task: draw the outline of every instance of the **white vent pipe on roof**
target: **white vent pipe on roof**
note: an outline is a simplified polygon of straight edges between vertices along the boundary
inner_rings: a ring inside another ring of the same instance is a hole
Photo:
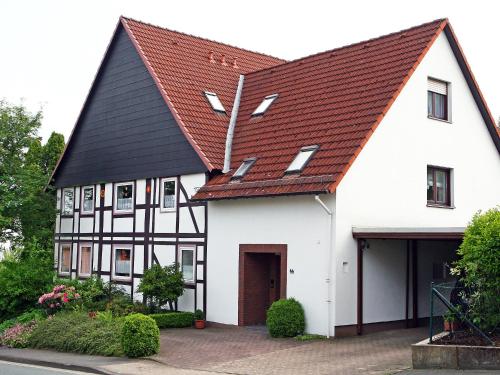
[[[234,130],[236,123],[240,102],[243,86],[244,79],[244,75],[240,75],[237,88],[231,115],[227,133],[225,151],[224,164],[222,173],[227,173],[230,169],[231,159],[232,145]]]

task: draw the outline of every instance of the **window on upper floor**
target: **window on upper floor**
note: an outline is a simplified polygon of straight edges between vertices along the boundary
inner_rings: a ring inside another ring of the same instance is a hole
[[[449,84],[446,82],[430,78],[428,78],[428,117],[430,118],[448,121],[449,119]]]
[[[81,214],[90,214],[94,213],[94,186],[86,186],[82,188],[81,207]]]
[[[427,166],[427,201],[428,205],[432,206],[436,206],[449,207],[451,206],[451,170],[446,168],[437,167],[431,166]]]
[[[179,253],[180,265],[184,280],[187,283],[194,283],[195,274],[194,269],[195,271],[195,254],[194,247],[179,247]]]
[[[264,99],[255,110],[252,114],[252,116],[255,116],[262,115],[266,112],[273,102],[277,99],[278,95],[279,94],[271,94],[273,95],[266,96]]]
[[[161,211],[165,212],[169,211],[173,211],[176,209],[177,197],[176,182],[176,178],[166,178],[162,179],[161,186]]]
[[[285,173],[296,173],[301,172],[312,157],[314,153],[318,150],[319,146],[317,145],[311,145],[313,146],[308,146],[301,148],[301,149],[287,169]]]
[[[62,205],[61,212],[63,216],[68,216],[73,214],[74,204],[74,189],[72,188],[65,188],[67,189],[63,189]]]
[[[204,93],[206,97],[214,111],[224,113],[226,113],[225,109],[218,96],[214,93],[205,91]]]
[[[113,279],[124,279],[129,280],[132,276],[132,246],[126,245],[116,245],[113,250],[114,251],[113,272]]]
[[[232,176],[232,179],[241,179],[248,171],[255,162],[257,158],[246,158],[248,159],[244,159],[242,163]]]
[[[68,243],[64,243],[66,244],[61,244],[59,258],[59,274],[64,275],[69,275],[71,271],[71,249],[72,245]]]
[[[133,212],[134,206],[134,186],[132,182],[121,183],[115,184],[115,201],[114,203],[115,213],[128,213]]]

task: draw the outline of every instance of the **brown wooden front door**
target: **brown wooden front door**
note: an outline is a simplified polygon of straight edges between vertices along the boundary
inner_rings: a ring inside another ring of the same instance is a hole
[[[266,320],[266,313],[271,304],[278,299],[285,297],[286,289],[283,284],[286,283],[286,250],[284,254],[281,250],[276,251],[272,251],[272,248],[264,250],[252,248],[240,252],[239,321],[239,325],[258,325],[265,324]],[[259,246],[257,245],[246,245],[249,246]]]

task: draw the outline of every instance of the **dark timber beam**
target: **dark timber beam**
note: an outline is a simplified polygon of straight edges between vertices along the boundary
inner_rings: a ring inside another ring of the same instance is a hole
[[[412,264],[412,303],[413,301],[412,309],[412,320],[413,318],[412,324],[413,328],[418,326],[418,257],[417,240],[411,240]]]
[[[361,336],[363,329],[363,249],[365,240],[359,239],[357,241],[357,334]]]

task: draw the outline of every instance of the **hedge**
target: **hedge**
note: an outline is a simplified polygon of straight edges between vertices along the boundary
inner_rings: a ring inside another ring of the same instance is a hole
[[[159,329],[154,320],[150,317],[139,313],[137,314],[132,314],[126,317],[123,327],[121,340],[123,351],[127,356],[132,358],[150,356],[158,353],[160,348]]]
[[[303,307],[298,301],[292,298],[287,299],[281,299],[273,303],[267,312],[267,318],[266,322],[269,332],[272,337],[294,337],[303,334],[305,329],[305,319]]]
[[[123,318],[104,319],[90,318],[87,313],[77,312],[67,313],[63,312],[55,315],[51,318],[40,322],[33,331],[29,341],[28,346],[35,348],[51,349],[59,351],[81,353],[94,355],[117,356],[122,356],[123,352],[121,342]]]
[[[194,319],[194,314],[190,312],[170,312],[166,313],[161,313],[148,315],[154,319],[156,323],[159,328],[176,328],[191,327],[193,323]]]

